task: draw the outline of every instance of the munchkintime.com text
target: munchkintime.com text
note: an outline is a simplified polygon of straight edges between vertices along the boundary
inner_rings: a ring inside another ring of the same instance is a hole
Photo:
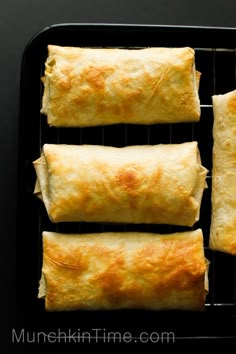
[[[110,331],[103,328],[94,328],[88,331],[84,331],[79,328],[75,330],[70,329],[64,330],[60,329],[60,328],[53,331],[45,332],[47,331],[30,331],[23,328],[21,330],[12,328],[12,343],[41,343],[39,344],[48,343],[116,343],[175,343],[175,336],[174,332],[169,332],[165,331],[161,332],[155,331],[150,332],[146,331],[141,332],[135,335],[128,331],[124,332],[116,331]]]

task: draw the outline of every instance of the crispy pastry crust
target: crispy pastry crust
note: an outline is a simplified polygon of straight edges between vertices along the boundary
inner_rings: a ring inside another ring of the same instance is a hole
[[[61,127],[72,126],[78,126],[82,127],[113,124],[118,123],[136,123],[141,124],[170,123],[194,121],[198,121],[200,117],[200,105],[198,91],[200,73],[195,71],[195,63],[194,50],[188,47],[184,48],[162,48],[130,49],[101,49],[66,47],[48,45],[48,57],[45,64],[45,76],[43,77],[44,89],[41,112],[47,115],[48,125]]]
[[[147,146],[130,146],[122,148],[117,148],[105,146],[83,145],[78,146],[70,145],[58,145],[48,144],[44,145],[41,157],[34,162],[37,178],[35,189],[35,194],[43,200],[49,216],[53,222],[70,221],[105,222],[173,224],[187,226],[192,226],[198,219],[207,170],[201,164],[197,142],[190,143]]]
[[[43,258],[42,277],[39,290],[39,297],[45,298],[45,308],[49,311],[59,311],[85,309],[90,310],[104,309],[137,308],[158,310],[163,309],[203,310],[205,301],[206,293],[204,285],[207,267],[204,257],[202,230],[198,229],[194,231],[165,235],[132,232],[118,233],[84,234],[60,234],[52,232],[43,232]]]
[[[232,254],[236,256],[236,90],[222,95],[217,95],[213,96],[214,123],[213,130],[214,145],[213,148],[213,160],[212,183],[212,214],[210,240],[210,248]]]

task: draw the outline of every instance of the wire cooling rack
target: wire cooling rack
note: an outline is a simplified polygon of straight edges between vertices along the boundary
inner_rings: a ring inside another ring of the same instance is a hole
[[[39,156],[43,143],[70,144],[94,144],[120,147],[129,145],[166,144],[194,141],[198,142],[202,163],[209,171],[207,179],[208,188],[204,192],[199,221],[192,228],[203,228],[205,253],[210,262],[209,275],[209,292],[206,303],[205,315],[185,314],[179,316],[187,316],[188,321],[195,321],[195,316],[204,316],[201,329],[190,331],[189,326],[178,325],[179,319],[177,312],[165,315],[165,327],[169,320],[178,329],[180,337],[196,338],[209,336],[210,331],[216,330],[215,316],[228,316],[225,327],[219,335],[236,334],[231,324],[235,327],[236,309],[236,257],[208,249],[211,214],[211,180],[213,139],[212,134],[213,118],[212,95],[226,93],[236,88],[236,65],[235,30],[222,28],[178,27],[119,25],[64,24],[49,27],[43,31],[30,42],[25,51],[22,62],[21,94],[19,170],[19,197],[18,224],[20,232],[25,234],[20,240],[17,250],[21,266],[18,272],[19,285],[27,272],[27,280],[24,285],[28,291],[28,297],[19,296],[20,302],[31,308],[31,312],[37,312],[40,324],[44,323],[45,319],[55,325],[53,317],[48,318],[37,298],[38,283],[41,273],[41,235],[43,230],[63,232],[76,232],[80,233],[108,231],[140,231],[166,233],[185,230],[187,228],[170,225],[145,225],[82,223],[51,223],[41,202],[32,195],[35,179],[32,163]],[[94,47],[107,47],[138,48],[150,46],[189,46],[195,49],[196,68],[201,74],[199,93],[201,105],[201,120],[195,123],[157,124],[149,126],[120,124],[111,126],[84,128],[52,128],[47,125],[46,117],[40,114],[43,86],[40,79],[43,74],[48,44]],[[153,326],[157,318],[163,320],[163,315],[155,313],[147,315],[140,311],[140,317],[149,318],[149,326]],[[75,323],[75,315],[62,314],[63,323]],[[131,319],[139,316],[132,311]],[[115,315],[116,321],[118,316],[123,315],[122,311]],[[91,315],[94,322],[97,315]],[[127,312],[123,313],[127,321]],[[30,270],[26,265],[30,262]],[[28,260],[24,262],[26,255]]]

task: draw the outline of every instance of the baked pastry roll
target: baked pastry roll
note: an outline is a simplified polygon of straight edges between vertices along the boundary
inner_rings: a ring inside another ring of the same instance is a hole
[[[214,115],[213,136],[214,140],[213,151],[212,190],[212,215],[210,237],[210,248],[235,255],[236,255],[236,90],[222,95],[217,95],[213,96],[213,107]]]
[[[164,235],[134,232],[89,234],[63,234],[51,232],[43,232],[43,256],[42,275],[38,294],[39,298],[45,298],[45,308],[49,311],[59,311],[85,309],[92,310],[104,309],[108,310],[126,308],[136,308],[160,310],[170,309],[193,310],[203,310],[206,296],[205,284],[206,264],[204,256],[202,230]]]
[[[64,47],[48,45],[48,55],[45,65],[45,73],[43,79],[44,89],[41,112],[47,116],[49,126],[64,127],[80,127],[104,125],[119,123],[126,123],[147,124],[198,121],[200,117],[200,105],[198,91],[200,75],[195,69],[195,54],[193,49],[188,47],[178,48],[115,49]]]
[[[201,164],[197,141],[179,144],[161,145],[129,146],[121,148],[107,146],[85,145],[61,145],[47,144],[43,146],[41,157],[33,162],[37,175],[37,180],[34,193],[43,200],[51,221],[56,222],[69,221],[135,223],[148,223],[171,224],[191,226],[198,220],[201,200],[205,184],[205,179],[207,171]]]

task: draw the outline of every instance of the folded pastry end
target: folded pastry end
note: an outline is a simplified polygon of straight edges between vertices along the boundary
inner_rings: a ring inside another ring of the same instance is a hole
[[[39,284],[38,298],[43,299],[45,299],[47,291],[46,283],[45,278],[43,273],[42,273]]]

